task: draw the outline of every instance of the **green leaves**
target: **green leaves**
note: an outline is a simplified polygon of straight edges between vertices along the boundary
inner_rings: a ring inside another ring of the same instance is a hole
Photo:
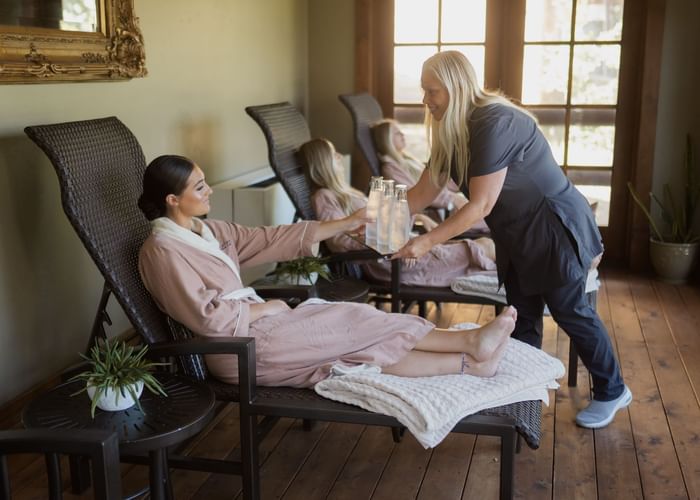
[[[627,182],[628,189],[634,200],[644,213],[648,220],[655,237],[658,241],[670,243],[694,243],[700,241],[700,236],[693,233],[693,228],[698,205],[700,201],[700,181],[694,167],[694,162],[691,139],[689,133],[686,138],[684,161],[683,193],[680,200],[675,199],[668,183],[663,185],[663,202],[653,193],[649,193],[651,202],[656,204],[661,210],[661,217],[666,226],[670,229],[670,232],[662,234],[652,217],[650,212],[635,191],[631,183]]]
[[[312,273],[316,273],[321,277],[325,279],[329,279],[329,272],[326,263],[328,259],[324,258],[310,256],[298,258],[290,261],[280,263],[274,271],[274,273],[279,279],[286,277],[294,278],[300,276],[310,281],[310,277]]]
[[[120,394],[124,396],[123,390],[126,389],[134,399],[139,410],[143,411],[133,387],[136,382],[143,381],[145,387],[153,393],[167,396],[160,383],[150,371],[155,367],[169,364],[152,362],[144,358],[147,352],[147,346],[131,346],[120,340],[116,341],[99,340],[92,348],[88,357],[80,353],[81,357],[90,363],[90,369],[83,372],[71,378],[71,381],[84,380],[87,386],[74,394],[78,394],[88,389],[87,385],[94,386],[95,392],[91,407],[91,414],[93,419],[98,399],[109,389],[117,391],[117,399]]]

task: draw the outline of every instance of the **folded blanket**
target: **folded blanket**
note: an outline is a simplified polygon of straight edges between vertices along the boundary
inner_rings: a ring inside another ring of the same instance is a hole
[[[342,376],[333,376],[316,384],[315,389],[319,395],[334,400],[358,406],[370,411],[393,416],[407,428],[425,448],[433,447],[440,443],[461,419],[484,409],[527,400],[541,400],[548,404],[548,389],[555,389],[559,387],[555,380],[564,375],[564,367],[561,362],[542,351],[514,339],[510,339],[495,377],[484,378],[467,375],[452,375],[428,377],[402,377],[377,373],[369,367],[355,371],[345,371]]]
[[[507,304],[505,287],[499,287],[498,279],[494,273],[477,273],[467,276],[459,277],[454,279],[451,284],[451,289],[456,293],[460,294],[478,296],[488,298],[500,303]],[[588,272],[585,292],[587,293],[598,290],[600,283],[598,279],[599,274],[596,268]]]

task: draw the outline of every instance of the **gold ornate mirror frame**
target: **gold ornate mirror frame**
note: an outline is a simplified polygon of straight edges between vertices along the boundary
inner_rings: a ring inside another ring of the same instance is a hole
[[[146,76],[144,43],[137,19],[134,13],[133,0],[97,0],[99,25],[97,32],[92,33],[33,27],[0,26],[0,83],[37,83],[67,81],[120,80]]]

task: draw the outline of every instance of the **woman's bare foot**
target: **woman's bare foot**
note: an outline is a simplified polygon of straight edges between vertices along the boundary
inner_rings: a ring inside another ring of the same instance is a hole
[[[504,345],[506,340],[515,327],[515,322],[517,318],[517,312],[514,307],[508,306],[492,321],[474,332],[469,346],[466,351],[476,362],[485,362],[490,360],[501,346]]]
[[[467,354],[465,357],[465,365],[462,370],[466,374],[482,377],[493,377],[496,373],[500,362],[504,354],[508,341],[507,337],[496,349],[493,353],[490,359],[483,361],[477,361],[472,357]]]

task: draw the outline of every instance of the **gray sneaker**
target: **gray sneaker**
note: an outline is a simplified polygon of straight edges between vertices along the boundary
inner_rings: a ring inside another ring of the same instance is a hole
[[[577,414],[576,419],[576,423],[582,427],[594,429],[605,427],[613,420],[617,411],[628,406],[632,400],[632,394],[629,388],[625,385],[623,392],[618,398],[610,401],[602,401],[592,400],[588,406]]]

